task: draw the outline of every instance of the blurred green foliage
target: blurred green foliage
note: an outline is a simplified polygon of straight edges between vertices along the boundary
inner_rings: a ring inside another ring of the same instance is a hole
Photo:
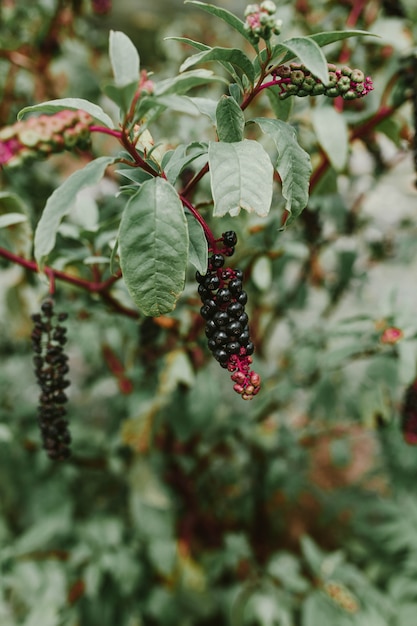
[[[417,509],[415,491],[417,452],[404,444],[398,427],[403,390],[416,376],[415,238],[417,227],[410,142],[414,133],[409,96],[402,69],[414,45],[415,11],[413,3],[300,0],[279,6],[286,36],[355,27],[380,33],[381,39],[332,46],[334,61],[346,57],[373,77],[376,87],[364,109],[352,107],[344,113],[350,129],[349,158],[338,171],[328,163],[300,220],[283,234],[279,229],[283,200],[277,193],[276,208],[265,221],[249,215],[223,219],[212,228],[237,230],[239,238],[235,264],[245,270],[257,367],[265,381],[261,395],[246,404],[231,391],[227,375],[208,357],[192,271],[178,307],[170,317],[131,319],[87,292],[59,284],[56,309],[69,311],[70,415],[74,455],[67,464],[53,465],[41,451],[35,416],[37,397],[30,350],[31,316],[47,292],[46,282],[5,260],[0,260],[0,623],[5,626],[335,626],[412,626],[417,611]],[[185,35],[211,43],[231,40],[229,29],[188,8],[161,26],[126,0],[104,16],[95,15],[89,2],[46,1],[31,3],[9,0],[0,6],[0,125],[12,124],[19,109],[35,102],[69,95],[99,100],[99,86],[110,78],[107,50],[108,29],[135,24],[131,35],[148,66],[161,79],[172,75],[187,53],[179,43],[162,41],[164,35]],[[31,231],[50,193],[79,163],[80,157],[65,155],[18,170],[1,172],[0,214],[9,212],[12,201],[30,220],[0,230],[0,245],[26,255],[31,245]],[[125,200],[112,197],[112,180],[86,200],[87,210],[69,218],[60,235],[54,267],[86,271],[81,259],[99,252]],[[319,129],[304,100],[287,111],[287,103],[275,103],[283,120],[289,114],[317,169],[324,158]],[[208,128],[191,118],[169,115],[157,124],[158,139],[174,143],[204,136]],[[393,107],[383,123],[365,128],[381,106]],[[395,327],[404,333],[399,342],[383,343],[384,330]],[[105,224],[101,240],[91,226],[98,213]],[[145,24],[147,37],[135,37],[136,24]],[[125,291],[120,287],[119,302],[132,306]],[[259,114],[270,104],[260,100]],[[115,373],[114,358],[122,366]]]

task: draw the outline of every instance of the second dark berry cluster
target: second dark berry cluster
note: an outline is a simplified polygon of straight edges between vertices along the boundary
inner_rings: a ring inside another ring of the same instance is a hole
[[[68,422],[65,418],[66,412],[67,395],[64,390],[69,386],[70,382],[66,377],[69,370],[68,357],[63,350],[67,341],[66,328],[63,323],[68,318],[66,313],[55,314],[52,299],[46,299],[41,306],[41,312],[31,315],[34,325],[31,337],[34,356],[35,375],[40,389],[38,412],[38,420],[44,447],[50,459],[55,460],[66,460],[70,455],[70,446],[71,438],[68,428]]]
[[[235,231],[226,231],[217,242],[217,250],[209,257],[207,273],[203,275],[197,272],[196,277],[199,284],[198,291],[202,301],[200,312],[205,321],[205,331],[210,351],[221,366],[231,372],[234,383],[234,390],[246,400],[252,399],[258,392],[260,387],[260,376],[250,369],[254,347],[250,337],[247,314],[245,308],[247,301],[247,294],[243,289],[243,274],[241,270],[225,267],[225,258],[233,255],[237,237]]]

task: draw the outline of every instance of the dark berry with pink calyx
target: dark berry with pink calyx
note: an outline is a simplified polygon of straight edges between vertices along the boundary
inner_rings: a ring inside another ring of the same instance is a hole
[[[33,361],[36,379],[40,390],[38,410],[38,422],[44,447],[50,459],[55,460],[66,460],[70,455],[70,446],[71,438],[68,428],[68,422],[62,418],[66,415],[66,404],[68,399],[65,390],[71,383],[65,376],[69,370],[67,363],[68,357],[64,351],[64,346],[67,342],[65,322],[67,318],[67,313],[55,313],[53,300],[49,297],[41,304],[41,312],[32,315],[33,327],[31,336],[33,350],[35,354]]]
[[[250,338],[249,319],[245,309],[247,301],[247,295],[243,288],[243,274],[241,270],[225,266],[225,258],[233,255],[237,241],[237,237],[235,231],[227,231],[222,234],[222,238],[215,242],[217,247],[209,258],[206,274],[196,273],[196,279],[198,283],[198,292],[202,301],[200,313],[205,322],[205,331],[208,347],[219,364],[230,372],[232,380],[235,384],[234,389],[244,400],[251,400],[260,390],[260,376],[251,369],[252,357],[254,345]]]

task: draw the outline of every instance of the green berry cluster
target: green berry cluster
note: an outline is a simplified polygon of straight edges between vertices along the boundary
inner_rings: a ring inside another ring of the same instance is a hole
[[[17,122],[13,125],[4,127],[0,131],[0,165],[17,166],[29,161],[74,148],[88,149],[90,140],[90,127],[94,120],[87,112],[80,110],[64,110],[52,115],[42,115]]]
[[[325,95],[332,98],[339,96],[346,100],[354,100],[363,97],[373,90],[373,84],[370,77],[365,77],[364,73],[358,69],[352,69],[346,66],[339,69],[333,64],[328,64],[329,76],[329,81],[326,85],[319,79],[314,76],[304,65],[293,63],[294,64],[280,66],[274,70],[273,74],[276,80],[281,89],[280,98],[285,99],[291,96],[297,96],[301,97],[312,96]]]
[[[277,9],[275,3],[270,0],[264,0],[260,5],[256,4],[250,4],[246,7],[245,14],[245,28],[254,43],[258,43],[260,39],[269,40],[273,34],[280,35],[282,24],[282,20],[276,18],[276,11]]]

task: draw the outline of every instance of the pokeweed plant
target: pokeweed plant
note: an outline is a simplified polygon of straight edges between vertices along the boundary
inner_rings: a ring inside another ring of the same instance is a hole
[[[372,79],[361,70],[329,64],[322,47],[340,40],[370,34],[360,30],[332,31],[280,40],[281,23],[274,2],[247,5],[244,22],[226,9],[196,1],[190,3],[224,21],[243,38],[243,49],[207,45],[182,36],[171,38],[198,51],[184,60],[177,76],[156,82],[140,65],[140,57],[132,41],[122,32],[110,31],[109,52],[114,81],[102,90],[121,112],[116,121],[94,102],[72,97],[43,102],[20,110],[17,122],[0,130],[0,164],[9,168],[21,167],[36,159],[66,150],[87,150],[94,134],[110,135],[121,144],[119,153],[98,156],[68,177],[49,197],[37,225],[34,240],[34,260],[27,260],[4,250],[1,255],[32,270],[44,272],[50,281],[50,296],[54,294],[56,278],[105,295],[108,302],[116,304],[111,289],[121,279],[141,314],[159,317],[173,311],[184,289],[189,263],[195,268],[209,349],[219,364],[230,372],[235,391],[248,401],[260,391],[260,377],[251,367],[255,346],[251,340],[242,272],[228,263],[238,241],[233,229],[216,234],[201,213],[201,206],[213,205],[213,218],[237,217],[242,209],[265,219],[271,210],[274,189],[279,187],[286,206],[280,222],[283,229],[296,220],[307,205],[312,168],[309,154],[301,147],[293,124],[279,117],[281,102],[292,97],[325,97],[348,101],[364,98],[373,88]],[[110,260],[111,273],[102,281],[89,281],[48,266],[63,219],[74,209],[78,192],[100,181],[109,166],[114,166],[121,181],[119,193],[126,198]],[[153,136],[160,115],[169,111],[198,114],[211,120],[213,139],[168,146],[155,144]],[[46,381],[37,355],[37,375],[44,386],[42,416],[64,412],[56,406],[65,394],[52,371]],[[50,450],[57,448],[63,430],[65,454],[51,453],[59,458],[67,456],[66,422],[58,429],[44,424]],[[251,117],[251,106],[265,90],[272,104],[265,117]],[[50,341],[50,330],[36,313],[34,346],[39,353],[42,332],[46,332]],[[215,82],[223,88],[218,99],[188,94],[209,87]],[[262,135],[270,136],[275,152],[267,153]],[[220,73],[200,66],[214,63],[222,69]],[[56,429],[58,443],[49,441]],[[201,183],[209,176],[210,190]],[[254,137],[254,125],[262,132]]]

